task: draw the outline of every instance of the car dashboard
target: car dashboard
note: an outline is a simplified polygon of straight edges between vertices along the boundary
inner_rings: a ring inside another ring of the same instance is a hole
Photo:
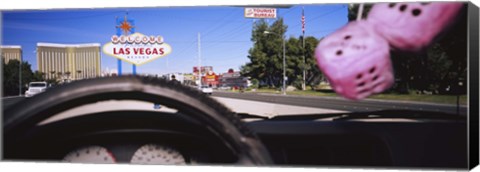
[[[354,166],[389,167],[446,168],[459,168],[466,167],[467,144],[466,139],[466,126],[464,122],[441,121],[397,122],[387,121],[383,122],[353,121],[322,121],[300,120],[298,121],[257,121],[249,124],[258,134],[273,156],[276,163],[289,165],[326,166]]]
[[[225,147],[205,128],[187,119],[175,114],[160,112],[136,111],[115,111],[111,112],[103,112],[92,114],[88,114],[40,125],[26,134],[22,142],[29,145],[15,145],[15,148],[10,148],[6,150],[7,158],[12,159],[57,161],[61,160],[64,161],[67,154],[89,147],[99,147],[107,149],[110,154],[115,159],[115,163],[128,163],[132,162],[136,151],[140,151],[142,146],[161,147],[177,154],[185,162],[178,162],[181,164],[200,162],[227,163],[233,161],[233,154],[228,155],[229,150]],[[104,161],[91,163],[106,163]],[[149,162],[142,162],[143,165]],[[8,152],[16,152],[11,154]]]
[[[276,119],[250,120],[245,118],[246,125],[256,133],[271,155],[274,164],[282,166],[350,166],[379,167],[455,168],[466,168],[467,142],[466,122],[459,120],[407,120],[403,121],[375,120],[370,121],[342,120],[344,121],[309,119]],[[110,111],[82,115],[39,125],[34,129],[26,133],[21,143],[31,143],[27,145],[16,145],[5,150],[7,159],[14,159],[41,161],[60,161],[73,162],[84,154],[91,156],[99,155],[98,160],[90,163],[122,163],[153,164],[157,163],[178,165],[189,164],[231,164],[237,161],[234,151],[225,144],[212,133],[207,126],[202,125],[184,115],[179,112],[172,113],[148,111],[135,111]]]

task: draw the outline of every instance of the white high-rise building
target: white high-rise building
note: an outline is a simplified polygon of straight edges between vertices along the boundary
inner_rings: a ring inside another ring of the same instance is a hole
[[[74,80],[90,78],[101,77],[100,43],[80,44],[66,44],[44,43],[37,43],[37,67],[40,72],[44,73],[46,79],[69,80]]]

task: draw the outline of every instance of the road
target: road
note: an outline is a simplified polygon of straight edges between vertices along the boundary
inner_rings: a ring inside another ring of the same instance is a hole
[[[211,96],[221,102],[234,111],[267,116],[271,116],[291,114],[331,113],[340,112],[347,112],[372,111],[392,109],[415,110],[419,110],[443,112],[455,114],[457,113],[457,107],[452,105],[432,104],[427,103],[405,102],[382,100],[372,100],[352,101],[337,97],[323,97],[282,95],[255,93],[243,93],[223,92],[217,91]],[[26,98],[22,97],[11,97],[2,99],[4,109],[19,102]],[[465,115],[467,112],[467,108],[463,106],[459,108],[460,114]],[[142,106],[143,107],[151,107],[150,105]]]
[[[228,98],[213,96],[213,98],[220,102],[229,108],[233,111],[238,113],[242,113],[253,114],[267,117],[271,117],[283,115],[294,115],[314,114],[337,113],[341,113],[346,111],[323,108],[309,107],[289,105],[280,104],[255,101],[238,99]]]
[[[25,97],[21,96],[13,96],[15,97],[10,97],[2,98],[2,103],[3,109],[5,109],[25,99]]]
[[[343,111],[368,111],[389,110],[393,109],[412,110],[419,110],[450,113],[455,114],[457,113],[457,107],[453,105],[449,105],[426,103],[408,102],[384,100],[368,100],[354,101],[348,100],[338,97],[326,97],[304,96],[283,95],[262,93],[245,93],[223,92],[218,91],[213,93],[213,96],[220,97],[255,101],[298,106],[338,110]],[[462,106],[459,109],[459,114],[466,115],[468,107]]]

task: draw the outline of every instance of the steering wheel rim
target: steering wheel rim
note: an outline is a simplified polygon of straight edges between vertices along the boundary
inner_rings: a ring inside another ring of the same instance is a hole
[[[124,76],[120,77],[97,78],[77,81],[69,84],[58,87],[35,96],[5,110],[4,117],[4,150],[8,150],[8,145],[15,145],[15,143],[24,133],[33,128],[40,122],[65,110],[82,105],[94,102],[106,100],[142,100],[161,104],[185,112],[184,114],[190,117],[206,124],[227,144],[237,153],[238,160],[237,163],[245,165],[265,165],[273,163],[269,153],[253,131],[248,128],[233,112],[215,100],[192,88],[177,83],[155,78],[134,76]]]

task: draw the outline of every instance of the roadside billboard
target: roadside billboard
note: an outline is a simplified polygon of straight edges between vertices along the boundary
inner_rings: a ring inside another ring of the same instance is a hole
[[[276,8],[245,8],[244,10],[244,14],[245,18],[276,18],[277,16],[277,12]]]

